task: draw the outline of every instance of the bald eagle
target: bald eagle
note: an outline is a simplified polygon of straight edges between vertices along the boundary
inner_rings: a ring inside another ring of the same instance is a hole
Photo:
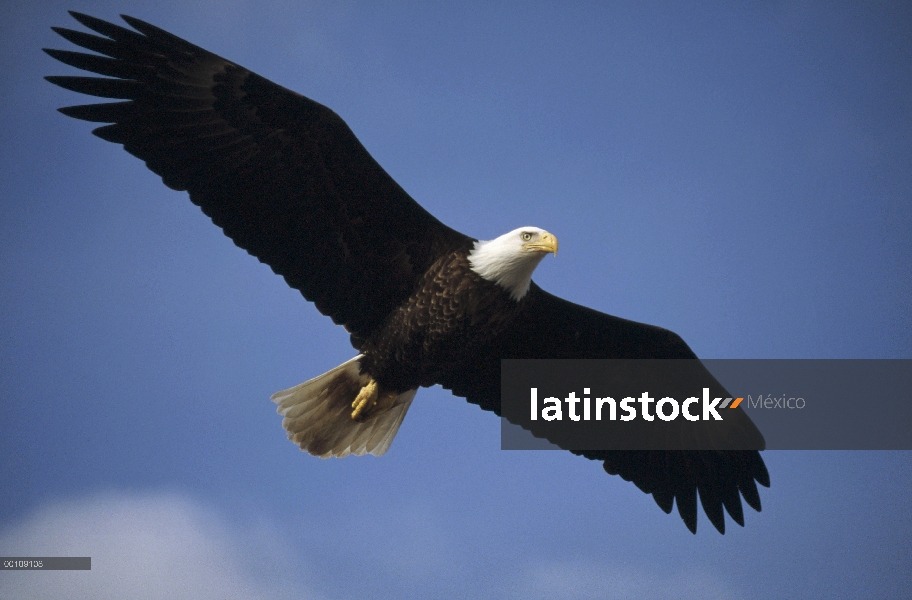
[[[63,115],[105,124],[92,132],[139,158],[171,188],[184,191],[239,246],[273,269],[334,322],[344,326],[358,355],[327,373],[273,396],[290,439],[311,454],[324,457],[386,452],[419,388],[438,384],[486,410],[500,414],[500,359],[505,358],[697,358],[680,337],[668,330],[603,314],[548,294],[531,281],[532,272],[547,254],[558,252],[556,236],[533,226],[521,227],[490,241],[479,241],[447,227],[415,202],[373,159],[341,118],[328,108],[141,20],[122,16],[133,30],[72,11],[73,18],[99,35],[53,27],[57,34],[94,54],[46,49],[48,54],[61,62],[105,77],[51,76],[47,80],[68,90],[121,101],[60,108]],[[758,451],[592,451],[576,452],[603,463],[604,470],[634,483],[669,514],[674,504],[689,530],[697,532],[697,495],[714,527],[724,534],[724,510],[743,527],[741,497],[758,512],[762,508],[756,484],[770,485],[767,471]],[[694,376],[719,386],[705,368]]]

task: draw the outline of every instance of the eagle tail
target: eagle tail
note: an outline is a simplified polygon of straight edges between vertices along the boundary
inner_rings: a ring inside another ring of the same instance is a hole
[[[370,454],[380,456],[388,450],[417,391],[412,389],[398,395],[393,402],[379,404],[362,419],[352,419],[352,404],[363,387],[370,383],[370,376],[361,373],[360,362],[363,355],[359,355],[317,377],[286,390],[275,393],[270,399],[278,405],[277,412],[284,417],[282,422],[289,439],[311,454],[323,458]]]

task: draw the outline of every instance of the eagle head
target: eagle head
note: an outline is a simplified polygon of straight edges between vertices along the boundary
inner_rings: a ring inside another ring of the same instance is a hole
[[[525,296],[530,286],[532,274],[542,259],[549,253],[557,254],[558,242],[554,235],[537,227],[521,227],[492,240],[484,241],[476,241],[468,257],[472,270],[483,278],[500,286],[509,292],[514,301],[518,301]]]

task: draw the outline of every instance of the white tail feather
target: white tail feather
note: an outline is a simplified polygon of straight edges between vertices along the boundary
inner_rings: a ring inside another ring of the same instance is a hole
[[[323,458],[365,454],[382,455],[388,450],[417,391],[412,389],[400,394],[388,409],[379,411],[362,421],[351,419],[352,403],[363,386],[369,382],[369,376],[360,374],[360,354],[354,358],[317,377],[289,389],[275,393],[271,399],[278,405],[277,412],[284,417],[282,423],[288,434],[288,438],[313,455]]]

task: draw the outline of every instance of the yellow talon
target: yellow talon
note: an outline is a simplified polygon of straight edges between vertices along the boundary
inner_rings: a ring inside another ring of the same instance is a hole
[[[352,404],[354,409],[351,415],[351,419],[357,419],[370,408],[376,404],[378,396],[378,384],[372,378],[369,383],[362,388]]]
[[[393,407],[395,404],[399,394],[394,391],[386,390],[382,389],[376,381],[372,379],[362,388],[355,399],[352,403],[353,411],[350,416],[354,420],[365,420],[375,413],[379,414]]]

